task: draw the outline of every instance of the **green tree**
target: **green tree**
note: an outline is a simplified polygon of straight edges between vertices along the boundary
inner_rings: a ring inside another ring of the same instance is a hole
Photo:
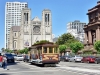
[[[59,48],[61,55],[64,51],[64,55],[65,55],[65,51],[67,47],[65,46],[67,45],[60,45]]]
[[[75,53],[76,53],[83,48],[84,48],[84,45],[80,42],[75,42],[70,44],[70,49]]]
[[[24,51],[25,54],[28,54],[28,48],[25,48]]]
[[[5,48],[0,49],[2,50],[3,53],[5,50]]]
[[[69,48],[70,48],[70,44],[76,42],[80,42],[78,40],[74,39],[70,39],[64,44]]]
[[[21,54],[25,53],[24,52],[24,49],[20,50],[17,51]]]
[[[94,48],[99,52],[100,52],[100,41],[96,41],[94,44]]]
[[[77,40],[73,37],[75,36],[73,36],[69,33],[65,33],[63,34],[59,37],[57,42],[56,43],[56,44],[61,45],[65,44],[70,40],[72,43],[73,41],[71,40]]]
[[[13,51],[8,49],[5,49],[5,52],[9,53],[13,53]]]

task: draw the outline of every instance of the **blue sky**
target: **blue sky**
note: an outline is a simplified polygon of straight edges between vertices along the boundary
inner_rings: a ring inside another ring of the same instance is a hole
[[[64,33],[66,33],[67,29],[66,31],[66,24],[69,22],[76,20],[81,20],[79,21],[88,23],[88,16],[85,14],[89,11],[87,10],[95,6],[96,5],[98,0],[0,0],[0,50],[3,46],[4,48],[4,38],[5,28],[4,30],[5,24],[5,3],[8,2],[17,1],[24,2],[28,2],[29,8],[31,8],[32,12],[32,18],[35,18],[33,17],[38,16],[41,20],[42,10],[46,8],[47,8],[51,10],[52,12],[52,26],[53,32],[56,36],[60,35]]]

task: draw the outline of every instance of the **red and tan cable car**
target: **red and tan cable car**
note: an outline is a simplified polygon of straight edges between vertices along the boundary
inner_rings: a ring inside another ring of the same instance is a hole
[[[59,63],[59,50],[58,45],[57,45],[53,43],[47,42],[49,43],[36,44],[29,48],[29,50],[30,62],[33,64],[40,64],[45,66],[49,65],[53,65],[54,66]]]

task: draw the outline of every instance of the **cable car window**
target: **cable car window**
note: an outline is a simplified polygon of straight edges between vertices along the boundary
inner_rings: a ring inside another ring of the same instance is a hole
[[[54,53],[57,53],[59,51],[57,49],[59,48],[55,47],[54,49]]]
[[[43,53],[47,53],[47,47],[44,47]]]
[[[49,47],[49,53],[53,53],[53,48]]]

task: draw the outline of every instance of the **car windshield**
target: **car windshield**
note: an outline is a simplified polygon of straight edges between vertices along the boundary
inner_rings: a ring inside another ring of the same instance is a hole
[[[4,54],[7,56],[12,56],[12,54]]]
[[[71,57],[69,56],[64,56],[67,57]]]
[[[96,58],[93,56],[88,56],[91,58]]]
[[[18,55],[14,55],[12,56],[16,56]]]
[[[76,55],[76,57],[80,57],[82,56]]]
[[[23,57],[21,56],[16,56],[19,57]]]

